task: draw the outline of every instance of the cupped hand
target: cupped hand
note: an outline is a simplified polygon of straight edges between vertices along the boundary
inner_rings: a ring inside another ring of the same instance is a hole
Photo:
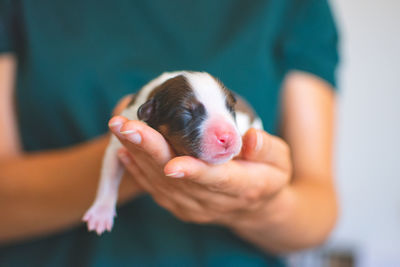
[[[265,213],[266,207],[272,203],[274,198],[286,187],[291,176],[291,165],[290,152],[287,144],[279,138],[260,130],[250,129],[243,137],[243,146],[240,155],[235,159],[219,165],[211,165],[190,156],[184,156],[176,157],[173,151],[160,133],[140,121],[129,120],[121,116],[116,116],[111,119],[109,123],[111,131],[116,135],[124,146],[119,152],[119,156],[127,170],[141,187],[150,194],[157,203],[168,210],[183,221],[198,223],[212,223],[235,227],[235,224],[256,219],[260,212]]]

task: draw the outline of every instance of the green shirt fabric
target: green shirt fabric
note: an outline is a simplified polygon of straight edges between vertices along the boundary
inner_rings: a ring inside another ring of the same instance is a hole
[[[256,1],[219,0],[187,1],[182,0],[112,1],[15,1],[0,0],[0,52],[14,52],[18,59],[16,98],[18,122],[24,149],[30,151],[63,148],[88,140],[105,133],[112,109],[121,97],[136,91],[151,79],[166,71],[181,70],[207,71],[221,79],[227,87],[244,96],[254,107],[263,120],[265,131],[278,135],[280,89],[283,78],[290,70],[301,70],[317,75],[335,87],[335,71],[338,60],[337,45],[337,33],[328,3],[324,0],[274,0]],[[281,259],[265,253],[239,238],[224,227],[183,223],[159,206],[148,196],[143,196],[119,208],[113,231],[100,237],[88,232],[84,225],[58,234],[0,247],[0,266],[256,266],[280,266],[284,264]]]

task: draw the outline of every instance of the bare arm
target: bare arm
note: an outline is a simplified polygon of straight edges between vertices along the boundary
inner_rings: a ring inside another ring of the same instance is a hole
[[[68,228],[79,223],[82,216],[93,200],[97,186],[103,152],[108,142],[108,136],[103,136],[90,142],[64,149],[34,153],[25,153],[20,149],[14,113],[14,108],[12,104],[14,67],[14,58],[10,55],[0,57],[0,105],[0,153],[0,214],[3,214],[0,229],[0,243],[14,241],[47,234]],[[138,188],[132,179],[124,179],[120,192],[120,201],[126,200],[138,193]]]
[[[5,54],[0,56],[0,114],[2,114],[0,117],[0,129],[2,129],[0,132],[0,158],[16,155],[20,153],[20,146],[19,142],[14,111],[13,100],[13,92],[15,76],[15,60],[12,54]]]

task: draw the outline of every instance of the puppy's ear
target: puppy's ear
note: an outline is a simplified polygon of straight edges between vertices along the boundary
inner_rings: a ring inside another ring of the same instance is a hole
[[[231,91],[229,91],[229,97],[231,102],[233,106],[236,105],[237,101],[237,99],[235,93],[234,93]]]
[[[146,122],[147,121],[152,117],[155,112],[155,102],[154,98],[148,99],[145,103],[140,106],[137,112],[137,115],[138,119]]]

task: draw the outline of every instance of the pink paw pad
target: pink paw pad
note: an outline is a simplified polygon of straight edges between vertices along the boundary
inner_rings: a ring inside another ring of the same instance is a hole
[[[106,230],[110,232],[113,226],[113,221],[116,214],[115,210],[112,206],[108,205],[102,205],[94,204],[85,214],[83,218],[83,221],[87,222],[88,230],[91,231],[96,231],[97,234],[100,235]]]

